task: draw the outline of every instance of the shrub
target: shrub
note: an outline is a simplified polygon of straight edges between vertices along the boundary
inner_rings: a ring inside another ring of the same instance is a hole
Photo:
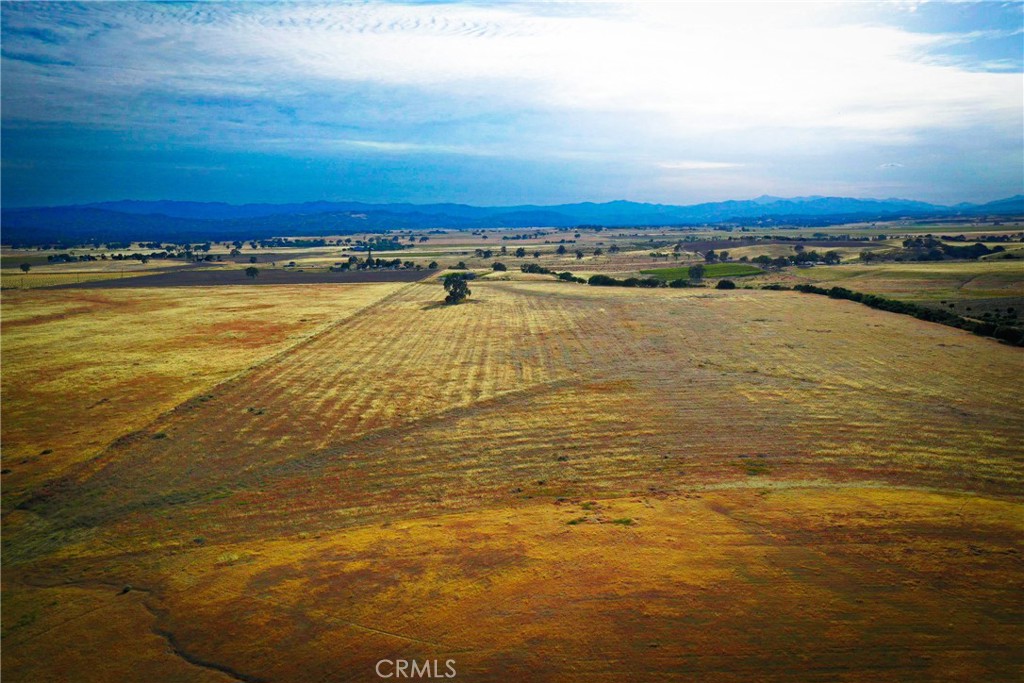
[[[597,274],[590,277],[587,282],[590,286],[622,286],[622,282],[612,277],[600,274]]]
[[[725,290],[736,289],[736,285],[733,281],[729,280],[721,280],[716,284],[716,289]]]

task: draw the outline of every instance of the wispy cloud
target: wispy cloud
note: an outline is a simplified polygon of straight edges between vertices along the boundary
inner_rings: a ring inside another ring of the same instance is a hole
[[[688,161],[678,161],[662,162],[657,165],[661,168],[671,170],[701,171],[704,170],[717,170],[741,168],[745,166],[744,164],[729,162],[705,161],[692,160]]]
[[[945,192],[961,186],[951,178],[939,190],[944,157],[976,164],[1001,163],[1021,146],[1023,83],[1011,55],[979,53],[969,66],[942,50],[973,50],[980,42],[1021,37],[1018,25],[927,32],[906,30],[896,21],[879,21],[850,5],[641,3],[633,4],[496,4],[126,3],[6,3],[3,14],[3,120],[6,132],[41,129],[113,132],[141,147],[190,146],[229,153],[258,151],[334,162],[338,157],[379,156],[498,158],[576,164],[561,197],[620,196],[622,182],[647,199],[700,199],[703,192],[726,193],[713,171],[760,183],[757,169],[771,163],[796,186],[826,169],[854,184],[888,157],[932,156],[919,187]],[[667,171],[690,171],[668,197],[656,184],[641,188],[638,174],[653,165]],[[1000,188],[1011,188],[1020,178],[1019,164],[1002,167]],[[481,182],[476,167],[465,183]],[[824,158],[862,160],[825,164]]]

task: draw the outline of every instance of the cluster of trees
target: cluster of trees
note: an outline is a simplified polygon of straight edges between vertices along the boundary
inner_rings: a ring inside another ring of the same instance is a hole
[[[704,258],[707,263],[714,263],[720,261],[724,262],[729,260],[730,255],[728,251],[723,250],[717,254],[714,249],[710,249],[705,253]]]
[[[656,278],[635,278],[618,279],[608,276],[599,274],[590,277],[587,284],[594,286],[614,286],[629,287],[652,288],[667,287],[671,288],[704,287],[704,285],[690,280],[681,278],[666,282]],[[735,282],[728,280],[721,280],[716,285],[716,289],[736,289]],[[582,278],[575,278],[576,281],[582,281]]]
[[[1008,234],[1001,234],[989,235],[985,234],[972,236],[971,240],[986,242],[1024,242],[1024,233],[1017,233],[1016,235]],[[952,241],[965,242],[969,240],[964,234],[956,236],[942,236],[941,239],[945,241]]]
[[[481,249],[479,248],[475,250],[475,255],[480,258],[489,259],[494,255],[494,251],[490,249]],[[526,253],[525,248],[519,248],[515,250],[515,255],[520,258],[525,257]],[[508,255],[508,249],[504,245],[500,247],[499,252],[502,255]],[[536,252],[536,256],[539,256],[539,252]]]
[[[372,255],[362,260],[355,256],[350,256],[347,261],[337,264],[337,268],[333,267],[330,270],[338,270],[345,271],[349,270],[386,269],[396,270],[394,269],[421,270],[423,267],[410,260],[404,261],[398,258],[393,259],[373,258]],[[436,269],[437,265],[435,261],[430,264],[430,269]]]
[[[619,279],[601,274],[596,274],[587,279],[587,284],[593,286],[608,286],[631,287],[656,288],[664,286],[664,282],[656,278],[633,278]]]
[[[838,252],[831,250],[821,254],[815,250],[805,251],[801,245],[797,245],[795,253],[790,255],[773,258],[767,255],[760,255],[750,261],[766,268],[781,268],[792,265],[798,265],[804,263],[823,263],[827,265],[834,265],[840,263],[841,258]]]
[[[338,244],[342,240],[327,240],[322,238],[302,239],[276,238],[258,240],[259,247],[264,248],[300,248],[323,247]],[[236,248],[241,248],[241,242],[234,242]]]
[[[372,238],[367,241],[358,240],[351,248],[356,251],[370,251],[374,250],[385,251],[395,251],[404,249],[410,246],[390,238]]]
[[[502,240],[522,240],[526,239],[539,238],[548,234],[550,234],[542,231],[537,231],[537,232],[526,234],[507,235],[502,237]]]
[[[857,292],[841,287],[834,287],[827,289],[808,284],[794,285],[795,291],[829,296],[829,298],[851,300],[878,309],[912,316],[924,320],[962,329],[981,336],[993,337],[1017,346],[1024,346],[1024,329],[989,322],[970,319],[942,309],[934,309],[870,294]],[[781,285],[772,289],[785,289]]]
[[[990,248],[979,242],[966,246],[958,246],[949,244],[930,235],[911,237],[902,241],[902,249],[880,252],[862,252],[859,257],[864,261],[882,260],[903,261],[940,261],[950,259],[977,259],[982,256],[1005,251],[1005,247],[999,246]]]
[[[109,254],[103,253],[98,256],[90,254],[75,255],[68,253],[52,254],[47,256],[48,263],[68,263],[105,261],[110,260],[115,261],[136,260],[146,264],[150,259],[186,258],[185,252],[180,254],[164,251],[160,252],[142,253],[137,252],[129,254],[119,253]],[[196,255],[195,260],[203,260],[208,261],[221,260],[210,255],[200,257]],[[188,258],[193,258],[193,254],[189,251]]]

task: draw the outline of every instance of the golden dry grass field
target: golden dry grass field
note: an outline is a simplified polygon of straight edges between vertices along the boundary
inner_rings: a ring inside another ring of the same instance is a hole
[[[48,269],[48,270],[25,273],[18,271],[3,271],[0,280],[4,289],[34,289],[61,285],[74,284],[147,275],[153,271],[136,270],[121,272],[109,270],[75,271]]]
[[[965,332],[843,301],[782,291],[643,290],[521,280],[473,282],[469,301],[444,307],[439,283],[5,292],[3,304],[3,676],[9,681],[375,681],[381,659],[453,660],[459,681],[793,681],[1019,680],[1024,674],[1023,548],[1024,419],[1021,351]]]

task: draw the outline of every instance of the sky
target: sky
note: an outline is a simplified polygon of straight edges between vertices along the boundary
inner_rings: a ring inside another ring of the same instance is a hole
[[[1024,192],[1024,3],[722,3],[274,3],[3,2],[0,77],[2,203],[6,208],[125,199],[170,199],[237,203],[335,200],[502,205],[627,200],[674,204],[776,196],[898,197],[939,203],[984,202]]]

